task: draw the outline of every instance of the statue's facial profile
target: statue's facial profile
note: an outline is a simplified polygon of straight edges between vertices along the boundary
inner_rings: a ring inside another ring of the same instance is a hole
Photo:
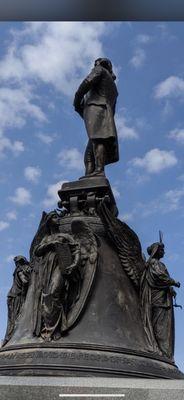
[[[157,252],[159,257],[160,258],[164,257],[165,252],[163,243],[162,245],[160,245]]]

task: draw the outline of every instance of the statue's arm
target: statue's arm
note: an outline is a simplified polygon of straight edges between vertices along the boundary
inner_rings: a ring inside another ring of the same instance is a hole
[[[155,280],[158,286],[163,287],[169,287],[173,286],[180,287],[180,283],[175,281],[169,274],[167,270],[163,264],[157,261],[153,260],[152,261],[152,276],[155,277]]]
[[[75,94],[74,102],[73,104],[76,111],[82,116],[83,110],[83,99],[85,95],[91,88],[94,84],[97,84],[101,76],[102,72],[102,68],[100,66],[96,66],[98,67],[93,68],[91,72],[83,81],[80,85],[78,89]]]
[[[74,243],[70,244],[70,247],[73,259],[73,263],[69,266],[66,269],[66,273],[68,274],[70,273],[79,266],[81,257],[80,246],[78,243]]]
[[[39,245],[35,248],[35,255],[39,257],[44,255],[47,252],[54,249],[54,244],[52,240],[49,240],[47,237],[47,240],[43,239]]]

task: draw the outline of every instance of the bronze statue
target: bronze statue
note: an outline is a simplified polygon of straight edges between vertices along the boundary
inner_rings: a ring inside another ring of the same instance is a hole
[[[5,341],[6,345],[0,352],[0,374],[59,376],[126,376],[138,378],[184,379],[184,375],[176,367],[173,356],[174,346],[174,323],[173,298],[176,294],[172,287],[181,285],[171,278],[165,266],[160,260],[164,254],[164,245],[160,235],[160,242],[152,244],[148,249],[149,259],[144,258],[139,237],[126,223],[117,218],[118,211],[109,181],[105,177],[105,165],[119,160],[117,133],[114,118],[116,103],[118,94],[111,62],[106,58],[97,58],[93,69],[80,85],[75,95],[74,104],[75,109],[84,120],[89,139],[84,158],[86,171],[84,179],[64,183],[58,192],[60,199],[58,206],[60,210],[43,213],[39,226],[30,248],[30,266],[25,258],[16,258],[16,267],[13,286],[8,296],[9,317]]]
[[[164,255],[164,245],[162,241],[162,237],[160,232],[160,242],[153,243],[147,250],[150,256],[147,263],[142,254],[141,245],[139,239],[133,230],[125,223],[113,216],[103,202],[99,208],[99,212],[105,226],[108,235],[116,247],[123,269],[132,282],[137,292],[140,293],[140,301],[143,324],[151,351],[155,352],[172,360],[173,362],[174,348],[174,321],[173,298],[176,294],[172,286],[180,287],[180,283],[171,278],[165,266],[160,260]]]
[[[88,76],[84,80],[79,87],[75,95],[74,104],[75,109],[81,116],[84,120],[89,139],[85,153],[84,160],[86,170],[85,173],[86,176],[104,176],[104,166],[108,164],[113,163],[119,160],[117,133],[114,118],[117,97],[118,93],[115,81],[116,78],[113,72],[111,61],[106,58],[100,58],[95,61],[94,67]]]
[[[173,360],[174,354],[174,323],[173,300],[173,296],[175,293],[172,286],[180,287],[180,283],[171,278],[165,265],[160,260],[164,255],[164,245],[160,235],[160,242],[157,242],[148,247],[147,251],[150,256],[146,264],[146,267],[141,280],[141,299],[143,314],[143,321],[148,338],[155,347],[155,351],[159,351],[161,355]]]
[[[45,229],[43,237],[38,244],[36,243],[34,250],[33,264],[35,268],[33,275],[34,281],[34,289],[35,297],[33,315],[33,332],[35,336],[41,336],[45,341],[58,340],[64,332],[68,331],[78,318],[86,302],[95,274],[97,262],[97,241],[91,229],[84,222],[77,218],[73,219],[71,226],[71,234],[64,233],[60,233],[59,228],[59,215],[54,211],[44,216],[44,222],[42,221],[41,227],[36,236],[38,237],[43,230],[43,226],[45,223]]]
[[[37,336],[41,335],[43,339],[49,341],[53,339],[58,339],[61,335],[62,330],[66,329],[66,298],[69,284],[67,276],[77,269],[80,261],[80,251],[79,246],[69,234],[59,233],[58,224],[58,217],[56,212],[51,212],[48,216],[46,223],[49,231],[47,235],[43,238],[35,250],[35,256],[40,257],[39,274],[39,286],[38,290],[39,296],[39,301],[37,307],[37,318],[35,332]]]
[[[14,331],[16,321],[20,314],[25,301],[26,296],[32,270],[28,261],[23,255],[19,255],[14,258],[15,265],[16,267],[13,274],[13,284],[9,292],[7,297],[8,313],[8,320],[6,334],[3,342],[3,346],[9,341]]]

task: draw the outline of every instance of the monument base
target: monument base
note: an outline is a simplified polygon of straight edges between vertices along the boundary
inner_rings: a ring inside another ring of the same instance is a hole
[[[95,399],[99,400],[104,399],[142,400],[184,400],[184,381],[180,380],[168,381],[147,379],[103,378],[62,378],[26,377],[0,377],[0,396],[1,400],[15,400],[19,399],[24,400],[57,400],[61,399],[66,400],[70,398],[75,399],[80,399],[85,398],[89,400]]]
[[[95,350],[94,346],[76,345],[71,346],[67,345],[61,347],[47,344],[13,346],[7,347],[0,351],[0,375],[17,376],[24,376],[75,377],[79,376],[83,377],[88,376],[95,377],[121,377],[167,379],[184,379],[184,374],[178,369],[176,365],[153,355],[134,351],[131,352],[125,349],[117,350],[110,348],[105,348],[98,346]]]

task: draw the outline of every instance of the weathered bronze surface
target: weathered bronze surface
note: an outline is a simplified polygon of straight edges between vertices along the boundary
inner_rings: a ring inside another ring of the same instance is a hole
[[[0,374],[14,375],[69,375],[112,376],[147,377],[176,379],[183,379],[184,375],[177,368],[174,361],[174,323],[173,300],[175,293],[172,287],[181,285],[170,277],[165,265],[160,261],[164,254],[164,246],[160,235],[160,242],[152,244],[148,249],[149,259],[146,261],[142,254],[141,244],[137,235],[128,225],[117,218],[118,210],[109,182],[104,175],[104,164],[117,161],[117,139],[113,116],[117,94],[111,63],[106,59],[98,59],[92,72],[81,85],[75,97],[75,108],[84,118],[89,137],[89,144],[94,152],[91,159],[87,149],[86,176],[74,182],[64,183],[58,193],[60,198],[59,204],[60,210],[43,213],[39,226],[30,248],[30,264],[22,255],[15,258],[16,266],[13,285],[8,295],[8,325],[3,347],[0,352]],[[112,153],[108,153],[110,142]]]
[[[115,81],[116,78],[113,72],[111,61],[105,58],[100,58],[95,61],[94,67],[88,76],[84,80],[79,87],[75,95],[74,104],[75,109],[84,120],[89,140],[86,149],[84,159],[86,170],[84,175],[91,176],[104,175],[104,166],[107,164],[113,163],[119,160],[117,133],[114,118],[117,97],[118,93]]]

